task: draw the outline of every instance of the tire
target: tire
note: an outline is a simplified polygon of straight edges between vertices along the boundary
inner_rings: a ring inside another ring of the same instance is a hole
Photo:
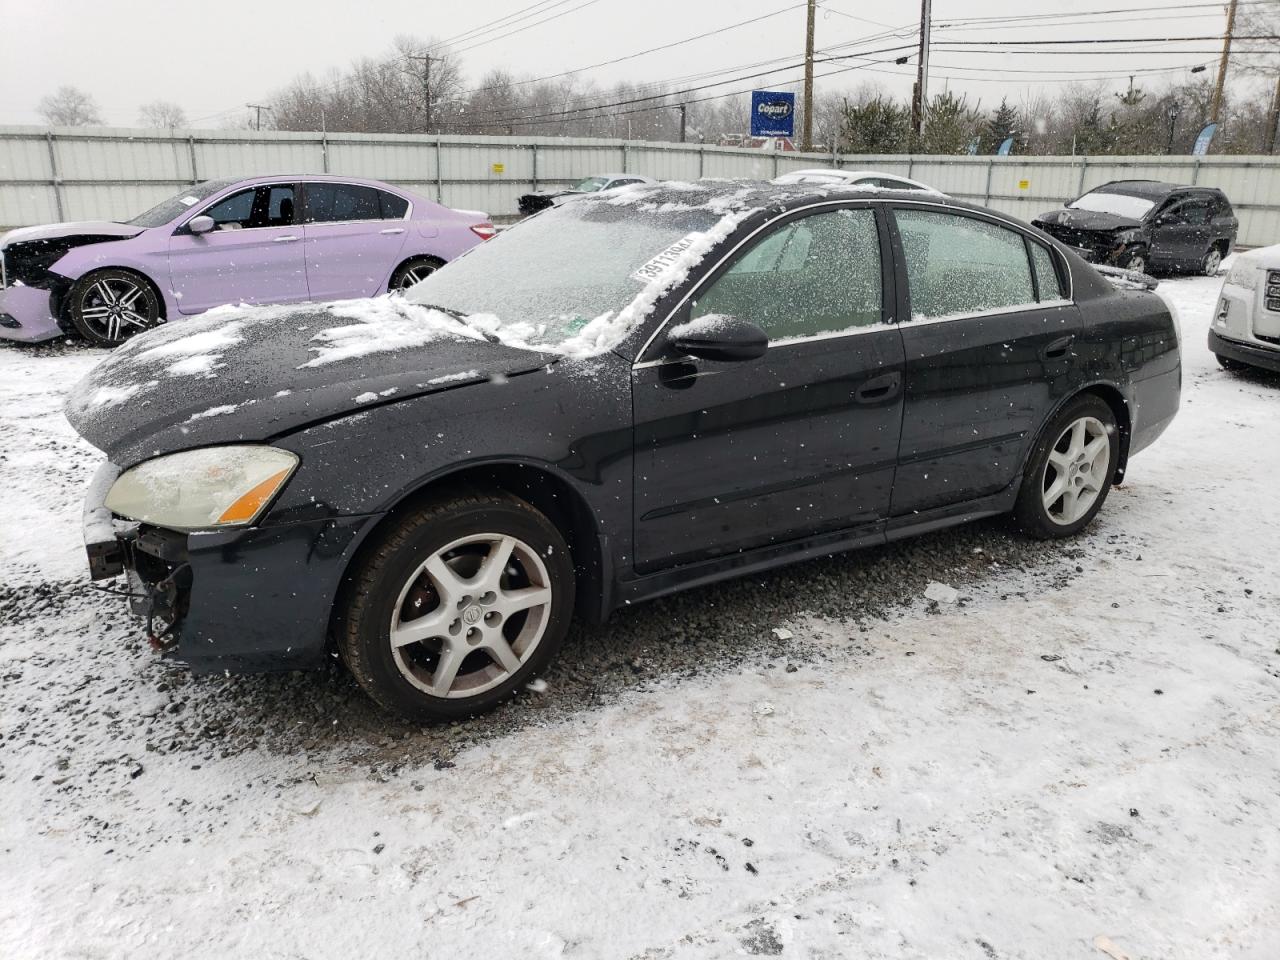
[[[1130,255],[1125,265],[1125,269],[1140,273],[1146,274],[1148,269],[1147,257],[1147,253],[1145,249],[1136,249]]]
[[[434,257],[415,257],[400,265],[393,273],[388,285],[388,292],[395,293],[402,293],[428,275],[444,265],[444,261]]]
[[[514,695],[545,668],[559,650],[573,613],[575,588],[573,564],[564,538],[544,515],[510,494],[455,494],[414,509],[383,534],[350,575],[334,621],[339,652],[361,688],[383,708],[415,721],[446,721],[476,716]],[[546,595],[545,603],[529,603]]]
[[[1202,259],[1199,267],[1199,271],[1202,275],[1212,277],[1217,275],[1221,266],[1222,258],[1222,251],[1215,245],[1208,250]]]
[[[1086,394],[1073,399],[1046,425],[1031,451],[1014,512],[1015,519],[1025,534],[1040,539],[1071,537],[1088,525],[1101,509],[1109,491],[1119,455],[1119,437],[1115,416],[1107,403],[1097,396]],[[1062,491],[1056,498],[1052,494],[1061,482]],[[1097,441],[1105,438],[1105,444],[1097,445]]]
[[[67,298],[69,317],[76,331],[87,341],[95,346],[116,347],[136,334],[163,323],[159,298],[150,282],[141,275],[125,269],[108,268],[89,273],[74,283]]]

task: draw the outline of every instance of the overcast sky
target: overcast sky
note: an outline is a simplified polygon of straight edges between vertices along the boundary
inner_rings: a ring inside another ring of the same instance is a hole
[[[66,83],[93,94],[108,124],[134,126],[141,104],[159,98],[179,102],[195,126],[217,127],[228,115],[246,115],[245,103],[263,101],[302,71],[324,75],[360,57],[384,54],[397,33],[444,40],[530,6],[533,0],[493,0],[478,4],[416,0],[271,0],[227,0],[199,5],[181,0],[0,0],[0,123],[39,123],[36,105],[41,96]],[[775,16],[707,38],[584,73],[603,83],[624,80],[647,82],[738,66],[747,66],[775,58],[803,56],[804,4],[786,0],[567,0],[554,7],[547,0],[547,12],[484,37],[458,43],[465,74],[470,83],[496,64],[523,75],[544,75],[622,56],[782,9]],[[1222,34],[1222,5],[1170,9],[1206,0],[1135,0],[1072,2],[1065,0],[935,0],[935,40],[1123,38]],[[1106,78],[1118,90],[1131,70],[1163,69],[1169,74],[1138,76],[1138,82],[1186,78],[1189,65],[1215,62],[1216,41],[1171,44],[1120,44],[1118,54],[980,53],[965,49],[934,50],[931,92],[946,84],[988,108],[1037,84],[1056,88],[1063,77]],[[915,2],[867,4],[858,0],[820,0],[816,31],[819,50],[868,38],[864,52],[912,42],[883,35],[919,17]],[[872,79],[899,93],[909,92],[915,59],[909,67],[875,64],[818,81],[818,90],[844,89]],[[1015,29],[973,25],[941,30],[951,19],[973,17],[1019,17],[1137,7],[1165,13],[1114,13],[1091,22],[1023,21]],[[800,75],[795,70],[704,91],[703,96],[752,86],[771,87]],[[559,13],[566,14],[503,39],[496,36]],[[846,61],[818,64],[818,74],[850,66]],[[1131,52],[1138,47],[1161,51],[1157,56]],[[879,60],[911,51],[874,53]],[[1055,72],[993,73],[1014,70]]]

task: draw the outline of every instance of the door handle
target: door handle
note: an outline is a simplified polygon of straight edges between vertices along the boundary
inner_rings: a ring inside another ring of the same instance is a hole
[[[895,372],[877,377],[865,382],[856,389],[854,393],[855,400],[860,403],[871,403],[888,397],[896,392],[901,380],[901,373]]]
[[[404,228],[399,227],[397,228],[390,228],[381,230],[380,233],[384,235],[388,235],[401,234],[405,232]]]
[[[273,238],[273,242],[277,243],[294,242],[298,241],[298,237],[293,235],[287,235]]]
[[[1055,340],[1044,347],[1040,352],[1040,358],[1045,361],[1059,360],[1065,358],[1070,354],[1070,350],[1074,337],[1069,335]]]

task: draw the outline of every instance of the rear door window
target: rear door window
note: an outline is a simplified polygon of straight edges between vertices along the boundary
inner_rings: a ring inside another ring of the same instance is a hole
[[[1037,282],[1038,293],[1040,302],[1048,302],[1067,299],[1067,293],[1052,253],[1042,244],[1028,240]]]
[[[308,183],[305,188],[304,203],[304,223],[315,223],[377,220],[382,218],[378,192],[375,188],[356,184],[322,183]]]
[[[386,191],[379,191],[378,196],[380,203],[382,219],[403,219],[407,213],[409,208],[409,200]]]
[[[1022,235],[1010,229],[973,217],[913,209],[897,209],[894,213],[904,249],[912,320],[934,320],[1035,305],[1036,301],[1030,261]]]

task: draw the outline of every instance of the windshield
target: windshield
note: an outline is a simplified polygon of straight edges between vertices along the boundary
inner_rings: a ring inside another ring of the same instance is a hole
[[[608,181],[606,177],[595,176],[585,178],[579,181],[570,188],[572,192],[593,192],[598,191],[603,188]]]
[[[216,193],[235,181],[225,179],[206,181],[188,188],[128,221],[129,224],[148,228],[161,226],[169,223],[191,207]]]
[[[1143,198],[1120,194],[1094,191],[1081,197],[1069,205],[1069,209],[1075,209],[1107,213],[1140,221],[1154,206],[1154,201]]]
[[[599,201],[593,199],[548,210],[480,245],[411,288],[406,295],[410,301],[456,312],[471,324],[510,343],[554,349],[575,337],[595,320],[587,336],[603,330],[614,343],[627,331],[608,329],[611,323],[657,276],[673,283],[665,269],[695,240],[722,218],[706,206],[663,211],[641,210],[634,205]]]

